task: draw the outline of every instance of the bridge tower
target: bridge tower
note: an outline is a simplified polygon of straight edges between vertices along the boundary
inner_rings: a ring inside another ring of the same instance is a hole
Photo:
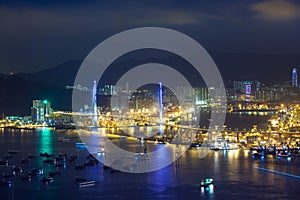
[[[96,80],[94,80],[92,94],[92,114],[93,124],[94,126],[98,126],[97,113],[97,91],[96,93],[97,89],[97,85]]]
[[[162,82],[159,82],[159,89],[158,96],[159,112],[159,134],[162,135],[162,125],[163,119],[162,121],[163,111],[163,101],[162,97],[163,99],[162,94]]]

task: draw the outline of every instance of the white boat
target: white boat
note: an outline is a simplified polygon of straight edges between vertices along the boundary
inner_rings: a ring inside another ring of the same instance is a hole
[[[61,137],[57,139],[61,142],[67,142],[71,140],[69,138]]]
[[[120,136],[119,140],[120,138],[120,140],[124,140],[128,137],[126,136]]]
[[[102,147],[97,151],[97,155],[102,155],[106,154],[106,152],[104,147]]]
[[[207,187],[212,184],[213,184],[213,179],[211,178],[207,178],[205,179],[200,182],[200,186],[203,187]]]
[[[94,186],[96,183],[96,181],[85,181],[87,182],[83,182],[79,183],[79,186],[80,188]]]

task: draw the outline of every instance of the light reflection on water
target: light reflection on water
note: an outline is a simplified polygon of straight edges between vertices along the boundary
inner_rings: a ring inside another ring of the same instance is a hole
[[[48,128],[47,128],[43,127],[45,128],[39,129],[37,131],[38,139],[39,143],[38,147],[40,152],[42,153],[46,152],[50,154],[53,154],[54,152],[54,139],[53,130]]]

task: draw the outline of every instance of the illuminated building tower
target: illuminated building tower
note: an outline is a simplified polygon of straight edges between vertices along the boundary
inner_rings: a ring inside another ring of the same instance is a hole
[[[233,89],[234,95],[235,100],[239,100],[242,99],[248,101],[256,96],[260,89],[260,82],[256,81],[234,81],[233,85]]]
[[[97,92],[97,84],[95,80],[94,81],[92,95],[92,109],[93,119],[93,123],[96,127],[97,125],[97,98],[96,94],[97,96],[96,90]]]
[[[292,73],[292,87],[298,87],[298,83],[297,70],[296,68],[293,68]]]
[[[49,101],[45,100],[33,100],[32,107],[31,106],[31,111],[32,121],[35,122],[45,122],[47,117],[52,114],[51,103]]]

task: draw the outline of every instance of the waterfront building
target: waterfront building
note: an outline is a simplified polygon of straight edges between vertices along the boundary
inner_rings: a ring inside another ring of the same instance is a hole
[[[31,110],[32,121],[34,122],[38,122],[42,123],[46,121],[47,117],[49,117],[52,113],[53,111],[51,107],[51,102],[46,100],[33,100]]]
[[[5,119],[7,121],[16,121],[23,120],[23,118],[19,116],[6,116]]]

